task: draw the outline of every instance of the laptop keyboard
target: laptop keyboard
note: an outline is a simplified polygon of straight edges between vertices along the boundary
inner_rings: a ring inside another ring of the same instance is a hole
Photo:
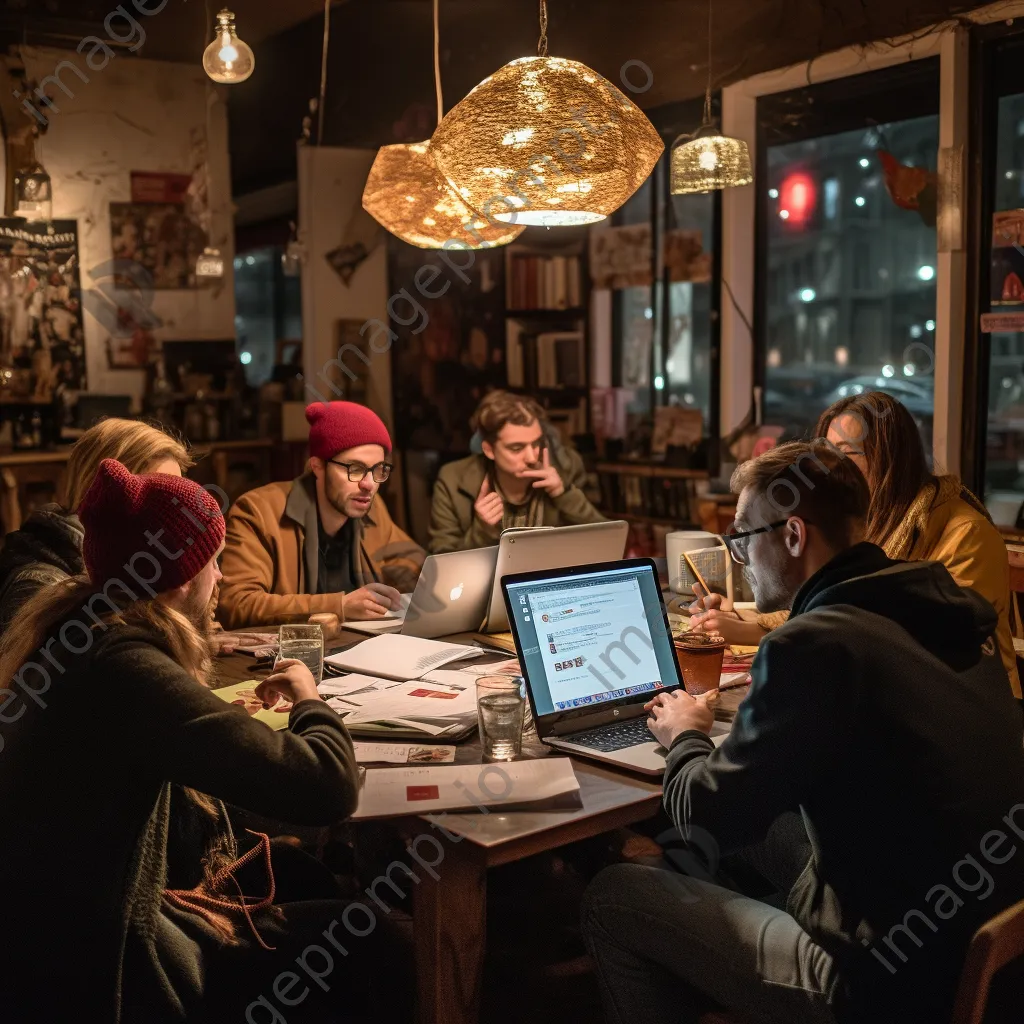
[[[565,737],[570,742],[602,752],[609,752],[623,749],[651,741],[655,738],[648,728],[646,716],[639,716],[625,722],[602,726]]]

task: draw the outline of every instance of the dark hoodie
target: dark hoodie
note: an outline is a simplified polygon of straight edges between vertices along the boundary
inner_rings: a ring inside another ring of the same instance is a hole
[[[40,590],[70,576],[84,572],[83,550],[84,530],[77,516],[67,512],[58,505],[52,504],[38,509],[27,518],[21,528],[8,534],[0,551],[0,635],[14,619],[21,606]]]
[[[1021,722],[994,642],[995,611],[979,594],[958,587],[942,564],[893,562],[879,548],[865,542],[840,554],[807,581],[795,599],[790,620],[763,640],[752,669],[752,685],[727,739],[717,751],[703,733],[689,731],[678,737],[666,759],[665,806],[678,827],[699,826],[712,834],[724,855],[762,840],[770,824],[784,811],[801,811],[813,851],[808,864],[788,895],[787,909],[814,940],[834,957],[840,978],[834,1010],[842,1022],[899,1020],[903,1024],[948,1020],[967,944],[978,925],[1024,897],[1024,754]]]

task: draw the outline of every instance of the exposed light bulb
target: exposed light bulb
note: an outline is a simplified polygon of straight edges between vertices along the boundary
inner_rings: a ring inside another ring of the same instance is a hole
[[[255,59],[251,48],[237,37],[234,24],[234,14],[225,8],[218,13],[216,35],[213,41],[207,46],[203,56],[204,69],[211,79],[219,83],[232,84],[242,82],[251,76],[255,65]]]

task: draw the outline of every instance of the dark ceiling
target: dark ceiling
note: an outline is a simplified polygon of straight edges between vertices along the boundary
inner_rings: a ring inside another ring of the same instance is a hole
[[[333,4],[324,143],[368,147],[429,136],[433,123],[431,0],[347,0]],[[241,37],[253,44],[258,64],[251,80],[230,88],[232,169],[236,195],[295,177],[295,145],[310,98],[318,92],[323,18],[323,0],[229,0]],[[714,75],[716,87],[848,45],[913,32],[980,5],[942,0],[714,0]],[[625,61],[642,61],[652,70],[653,86],[635,99],[646,109],[702,94],[707,70],[707,7],[704,0],[548,0],[550,53],[583,61],[616,83]],[[537,52],[537,0],[440,0],[442,65],[446,107],[450,107],[486,75],[513,58]],[[0,30],[10,42],[20,38],[73,45],[89,31],[98,31],[114,0],[0,0]],[[187,61],[200,60],[206,15],[222,5],[213,0],[169,0],[163,10],[141,21],[148,33],[142,56]],[[161,0],[137,0],[155,10]]]

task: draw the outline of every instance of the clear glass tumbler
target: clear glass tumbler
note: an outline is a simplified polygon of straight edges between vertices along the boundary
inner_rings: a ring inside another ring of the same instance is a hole
[[[320,625],[302,624],[288,624],[280,626],[279,635],[279,651],[276,663],[288,659],[296,659],[302,661],[310,671],[318,686],[322,680],[324,645],[323,631]]]
[[[483,759],[488,762],[513,760],[520,755],[521,751],[525,709],[526,704],[522,677],[496,674],[479,677],[476,682],[479,734],[483,750]]]

